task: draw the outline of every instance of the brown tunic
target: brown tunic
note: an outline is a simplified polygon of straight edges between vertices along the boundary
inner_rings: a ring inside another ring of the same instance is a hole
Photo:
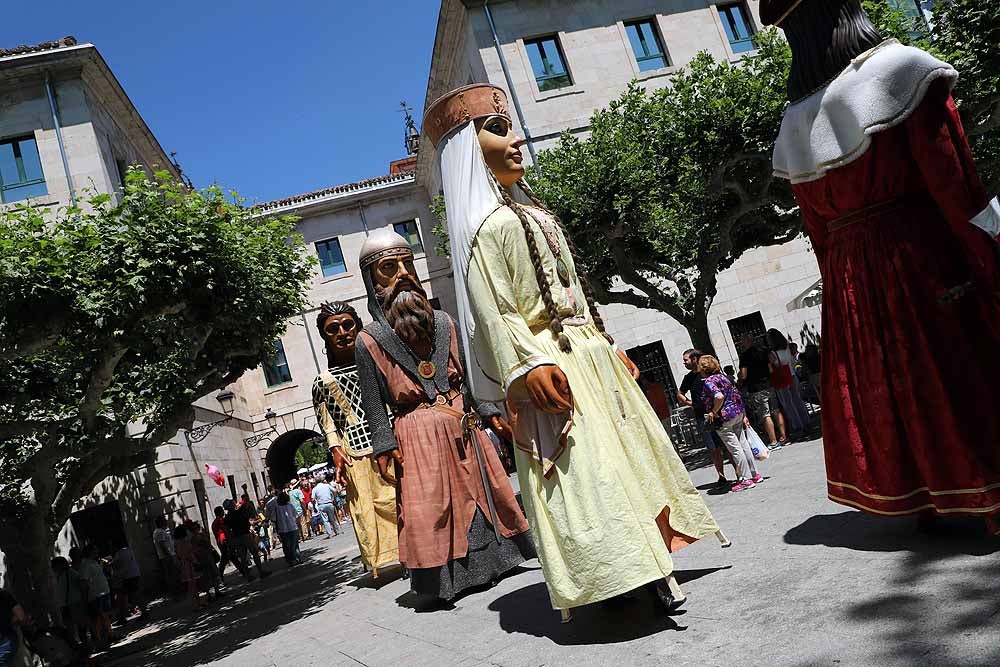
[[[416,407],[429,401],[421,386],[394,361],[368,333],[361,331],[357,344],[365,346],[385,380],[390,400],[398,412],[393,428],[404,462],[397,493],[400,562],[413,569],[438,567],[468,554],[468,531],[478,507],[486,517],[491,516],[474,448],[465,448],[464,459],[460,455],[462,448],[464,402],[460,394],[447,405],[428,408]],[[500,535],[510,537],[528,531],[528,524],[516,501],[513,490],[494,447],[486,434],[478,429],[476,433],[493,496]],[[462,384],[462,370],[453,323],[447,373],[450,385],[456,391]]]

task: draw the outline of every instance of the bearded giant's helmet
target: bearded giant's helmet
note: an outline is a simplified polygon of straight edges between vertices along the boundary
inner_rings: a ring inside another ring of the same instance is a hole
[[[385,258],[409,257],[413,258],[413,251],[406,239],[389,228],[381,228],[370,233],[360,249],[359,263],[368,298],[368,306],[369,312],[375,321],[388,325],[385,314],[376,293],[372,267]]]

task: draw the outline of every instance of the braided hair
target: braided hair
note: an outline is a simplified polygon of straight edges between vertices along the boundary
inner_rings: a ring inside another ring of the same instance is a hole
[[[557,341],[561,351],[568,353],[572,351],[571,342],[564,332],[560,316],[552,294],[552,287],[544,270],[538,245],[527,213],[512,198],[509,192],[499,184],[494,174],[490,171],[490,175],[500,194],[504,204],[515,213],[523,227],[530,257],[541,296],[549,317],[548,327]]]
[[[613,338],[608,334],[602,317],[598,308],[591,284],[585,273],[581,271],[582,264],[578,248],[558,216],[547,207],[537,196],[523,179],[517,183],[535,206],[549,214],[563,234],[571,253],[580,283],[584,293],[590,314],[597,328],[610,344],[614,344]]]

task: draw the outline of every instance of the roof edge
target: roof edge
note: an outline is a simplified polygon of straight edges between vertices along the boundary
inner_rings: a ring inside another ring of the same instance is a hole
[[[415,179],[415,170],[408,170],[395,174],[389,174],[321,189],[284,198],[261,203],[251,207],[254,211],[262,213],[276,213],[327,202],[377,191],[403,184],[412,183]]]

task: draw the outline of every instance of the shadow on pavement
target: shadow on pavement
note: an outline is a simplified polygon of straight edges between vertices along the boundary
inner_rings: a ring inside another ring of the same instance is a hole
[[[378,590],[400,579],[403,575],[405,571],[404,567],[398,563],[394,563],[380,568],[378,578],[374,577],[371,571],[367,571],[350,581],[348,584],[356,589],[363,589]],[[362,567],[360,557],[357,557],[350,562],[358,567]]]
[[[719,567],[699,569],[683,570],[676,570],[674,573],[675,577],[679,584],[684,584],[718,572],[724,570],[732,569],[733,565],[728,565]]]
[[[1000,539],[985,536],[981,520],[965,517],[942,518],[932,534],[919,532],[914,517],[886,518],[849,510],[839,514],[814,516],[787,532],[784,539],[789,544],[830,546],[870,552],[909,552],[897,566],[894,574],[886,573],[886,592],[845,605],[845,623],[871,625],[878,634],[878,664],[925,665],[956,667],[995,667],[1000,664],[1000,641],[996,640],[1000,618],[1000,547]],[[948,587],[941,584],[942,576],[949,581]],[[969,645],[985,647],[970,650]]]
[[[685,610],[676,616],[666,617],[661,614],[645,592],[635,591],[627,598],[616,598],[605,603],[573,608],[573,622],[561,624],[559,612],[551,609],[551,603],[544,583],[537,583],[502,596],[489,605],[490,610],[498,613],[501,628],[507,633],[518,633],[547,638],[559,645],[583,645],[612,644],[632,641],[668,630],[683,631],[688,628],[677,623]],[[676,571],[675,575],[682,584],[731,567]]]
[[[881,637],[879,645],[884,656],[894,660],[893,664],[918,665],[947,665],[951,667],[995,667],[1000,664],[1000,643],[997,639],[1000,619],[1000,559],[979,558],[973,567],[964,566],[957,578],[958,584],[943,590],[921,591],[922,580],[944,567],[949,567],[947,560],[961,554],[917,552],[908,555],[889,584],[895,592],[881,595],[859,602],[848,609],[847,616],[851,622],[869,624],[879,629]],[[966,645],[970,641],[986,647],[972,660]],[[953,655],[953,650],[961,651],[962,655]]]
[[[284,626],[320,611],[326,603],[343,592],[358,571],[347,558],[341,557],[331,561],[312,562],[307,558],[305,565],[290,569],[280,558],[269,562],[273,575],[265,580],[231,586],[226,597],[200,612],[192,611],[187,603],[173,604],[154,616],[152,622],[102,656],[102,664],[118,666],[134,665],[183,667],[212,664],[238,650],[277,631]]]
[[[492,589],[498,582],[520,574],[540,569],[536,567],[526,566],[522,564],[513,568],[499,577],[497,582],[484,584],[466,589],[449,602],[427,596],[415,594],[411,589],[397,597],[395,601],[401,607],[414,610],[418,613],[431,613],[439,611],[449,611],[456,608],[455,603],[463,599]]]
[[[981,519],[970,517],[952,517],[939,520],[938,526],[933,534],[918,532],[915,517],[880,517],[857,511],[848,511],[838,514],[816,515],[787,531],[784,537],[784,543],[798,545],[821,545],[845,548],[861,551],[882,552],[913,551],[917,553],[946,555],[963,554],[982,556],[1000,551],[1000,540],[986,536]]]

